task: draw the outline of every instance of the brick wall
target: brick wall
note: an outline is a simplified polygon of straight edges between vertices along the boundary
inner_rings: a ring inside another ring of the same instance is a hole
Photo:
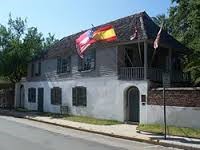
[[[4,90],[0,90],[0,109],[1,107],[4,108],[10,108],[14,107],[14,91],[13,90],[5,89]]]
[[[187,107],[200,107],[200,88],[167,88],[166,91],[166,105],[169,106]],[[162,88],[158,88],[160,89],[153,89],[148,91],[148,100],[147,104],[150,105],[163,105],[163,92]]]

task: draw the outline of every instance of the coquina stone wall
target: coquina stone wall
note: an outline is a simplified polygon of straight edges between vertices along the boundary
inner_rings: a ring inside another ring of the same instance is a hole
[[[200,88],[167,88],[165,93],[166,101],[166,105],[169,106],[186,107],[200,107]],[[158,88],[160,89],[153,89],[149,91],[148,92],[148,105],[163,105],[163,92],[162,88]]]
[[[166,108],[167,124],[170,125],[185,127],[198,128],[200,128],[200,88],[167,88],[166,91]],[[164,117],[163,96],[163,90],[164,89],[161,88],[157,89],[153,89],[148,91],[147,106],[147,124],[163,124],[164,122]]]

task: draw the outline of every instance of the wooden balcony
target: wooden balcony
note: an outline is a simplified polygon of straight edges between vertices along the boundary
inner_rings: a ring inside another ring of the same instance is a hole
[[[119,79],[122,80],[144,80],[145,78],[144,72],[144,67],[121,67],[119,70]],[[156,68],[148,68],[147,73],[147,79],[152,81],[161,82],[162,82],[162,75],[164,71],[164,70]],[[190,75],[187,73],[185,73],[177,71],[173,71],[170,73],[171,81],[172,82],[178,82],[176,83],[183,82],[189,82],[190,80]]]
[[[144,80],[144,67],[123,67],[119,69],[119,79],[124,80]]]

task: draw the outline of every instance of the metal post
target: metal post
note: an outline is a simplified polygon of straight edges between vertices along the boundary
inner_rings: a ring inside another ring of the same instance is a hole
[[[166,104],[165,91],[165,86],[163,86],[163,95],[164,109],[164,128],[165,126],[164,137],[166,141],[166,133],[167,135],[166,130],[167,130],[166,127]]]
[[[147,74],[148,70],[147,72],[148,67],[147,56],[147,43],[145,40],[144,45],[144,79],[147,80],[148,76]]]

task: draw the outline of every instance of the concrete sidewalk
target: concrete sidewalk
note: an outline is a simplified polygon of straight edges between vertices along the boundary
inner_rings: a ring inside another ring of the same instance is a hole
[[[136,125],[121,124],[117,125],[95,125],[77,122],[76,122],[65,120],[61,118],[54,118],[38,115],[38,113],[28,113],[12,111],[4,110],[0,110],[0,114],[5,115],[11,115],[16,117],[20,117],[32,120],[51,124],[69,128],[100,134],[114,137],[137,141],[150,143],[154,144],[158,144],[160,145],[173,147],[185,149],[200,149],[200,139],[189,138],[173,136],[168,136],[166,141],[163,136],[147,133],[142,132],[142,133],[137,132],[136,127],[138,126]]]

